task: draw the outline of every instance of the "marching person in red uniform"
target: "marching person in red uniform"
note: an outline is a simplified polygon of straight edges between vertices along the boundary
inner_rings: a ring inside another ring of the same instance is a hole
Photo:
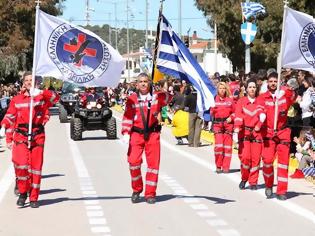
[[[158,116],[162,107],[167,105],[171,101],[172,97],[166,92],[157,92],[152,94],[150,93],[151,83],[147,74],[141,72],[137,79],[137,92],[130,95],[127,99],[125,111],[122,122],[122,129],[123,141],[129,144],[128,157],[133,193],[131,199],[133,204],[139,202],[140,198],[140,194],[143,190],[143,184],[141,172],[142,157],[143,151],[145,151],[147,164],[148,166],[146,174],[145,193],[144,193],[147,204],[155,204],[156,190],[158,181],[158,177],[160,160],[160,133],[161,127],[159,124]]]
[[[244,189],[248,180],[251,190],[256,190],[258,181],[261,153],[263,145],[263,141],[262,136],[260,130],[262,125],[266,118],[266,114],[264,113],[262,104],[259,104],[257,100],[257,84],[255,79],[248,79],[246,86],[246,90],[247,96],[240,98],[236,106],[234,125],[234,129],[233,140],[239,143],[239,156],[241,163],[241,181],[239,185],[239,189]]]
[[[277,170],[277,186],[276,197],[280,200],[287,200],[286,194],[288,186],[288,172],[289,158],[290,136],[291,130],[287,126],[287,113],[289,108],[295,100],[296,96],[292,86],[288,87],[283,87],[277,92],[277,85],[278,75],[276,72],[272,72],[268,77],[267,81],[268,85],[268,91],[261,94],[258,98],[260,103],[264,104],[264,109],[266,113],[266,120],[261,130],[264,141],[264,146],[262,151],[263,169],[262,169],[266,187],[265,192],[267,198],[271,198],[273,194],[274,172],[273,163],[277,154],[278,159]],[[276,130],[274,130],[275,106],[276,98],[278,98],[278,108]]]
[[[41,173],[43,162],[43,156],[45,137],[44,126],[50,117],[47,116],[49,107],[50,107],[59,100],[59,96],[53,92],[48,90],[41,91],[35,89],[31,89],[32,85],[32,76],[31,72],[26,72],[23,76],[23,85],[21,93],[15,96],[12,100],[5,116],[1,123],[2,129],[9,129],[14,127],[12,143],[7,145],[12,147],[12,160],[14,164],[18,187],[20,195],[17,201],[17,206],[24,206],[27,198],[27,193],[29,193],[30,205],[33,209],[39,207],[38,200],[40,189]],[[31,147],[28,149],[28,130],[30,114],[30,107],[31,95],[33,95],[34,107],[32,117],[32,128]]]
[[[215,98],[215,107],[210,109],[210,113],[213,118],[213,129],[215,140],[215,147],[214,149],[215,155],[216,173],[228,173],[230,168],[230,164],[232,155],[232,142],[233,122],[235,114],[235,105],[233,99],[229,97],[230,93],[228,88],[225,82],[219,82],[217,88],[218,94]]]

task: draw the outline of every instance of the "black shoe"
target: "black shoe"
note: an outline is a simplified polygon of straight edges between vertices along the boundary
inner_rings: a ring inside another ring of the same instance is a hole
[[[156,201],[155,197],[150,197],[146,199],[146,202],[149,204],[155,204],[156,202]]]
[[[39,205],[38,201],[31,201],[30,203],[30,207],[33,208],[38,208],[39,206]]]
[[[25,204],[27,197],[27,193],[22,193],[24,194],[20,194],[16,204],[21,207],[23,207]]]
[[[267,198],[268,199],[272,197],[273,193],[272,188],[266,188],[265,190],[265,194]]]
[[[276,197],[277,199],[283,201],[287,200],[287,198],[285,194],[277,194]]]
[[[184,143],[182,139],[178,139],[177,145],[183,145]]]
[[[140,192],[133,192],[131,198],[132,203],[138,203],[140,200]]]
[[[246,185],[246,181],[241,181],[239,185],[239,189],[244,190]]]
[[[257,190],[257,185],[251,185],[250,188],[250,190]]]
[[[217,168],[216,171],[217,174],[219,174],[223,173],[223,170],[221,168]]]

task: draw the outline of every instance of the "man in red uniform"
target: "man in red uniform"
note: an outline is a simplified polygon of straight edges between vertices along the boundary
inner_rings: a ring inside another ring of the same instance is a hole
[[[266,118],[263,108],[262,104],[259,104],[257,100],[257,93],[258,95],[256,80],[254,79],[249,79],[246,84],[246,90],[247,96],[240,98],[236,105],[235,117],[234,124],[234,133],[239,136],[235,138],[233,134],[234,141],[239,141],[239,157],[241,161],[241,181],[239,185],[240,190],[245,189],[246,182],[248,181],[250,186],[250,190],[256,190],[259,173],[259,167],[263,143],[262,136],[260,130],[262,125]]]
[[[263,167],[263,174],[266,188],[265,191],[267,198],[271,198],[273,194],[272,188],[274,181],[274,174],[273,163],[275,159],[275,154],[277,153],[278,160],[277,171],[277,183],[278,181],[276,198],[280,200],[287,200],[286,195],[288,184],[289,147],[290,145],[290,130],[287,126],[287,113],[289,108],[295,100],[295,93],[292,87],[283,87],[276,93],[278,73],[273,72],[268,75],[267,81],[268,85],[268,91],[261,94],[258,98],[260,103],[264,105],[264,109],[266,113],[266,121],[261,130],[264,140],[264,145],[262,153]],[[278,97],[278,111],[277,115],[278,119],[276,127],[274,131],[275,103]]]
[[[27,198],[27,194],[29,191],[30,205],[33,209],[39,207],[38,200],[41,178],[41,172],[43,161],[43,155],[45,138],[44,125],[47,121],[47,112],[49,108],[58,101],[59,96],[53,92],[48,90],[41,91],[35,89],[31,89],[32,85],[32,75],[30,72],[26,72],[23,76],[23,85],[21,93],[14,97],[11,102],[7,112],[2,122],[1,123],[2,129],[9,129],[14,127],[14,132],[12,141],[12,160],[14,164],[18,187],[20,195],[17,201],[17,206],[24,206]],[[28,148],[28,131],[30,112],[31,95],[33,95],[32,131],[30,148]]]
[[[156,200],[155,198],[157,185],[160,160],[160,133],[161,127],[159,124],[158,116],[162,107],[167,105],[171,101],[172,97],[166,92],[159,92],[151,94],[150,91],[151,86],[148,75],[142,72],[137,79],[137,92],[130,95],[127,99],[125,111],[122,122],[122,133],[124,142],[129,144],[128,155],[128,159],[132,183],[133,193],[131,199],[133,204],[139,202],[140,198],[140,194],[143,190],[143,184],[141,172],[142,157],[143,151],[145,151],[147,164],[148,166],[146,176],[145,198],[147,203],[154,204]]]

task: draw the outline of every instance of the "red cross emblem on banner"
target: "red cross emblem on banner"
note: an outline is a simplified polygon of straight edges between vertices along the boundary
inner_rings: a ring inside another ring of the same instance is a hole
[[[75,39],[70,40],[70,44],[64,44],[63,49],[68,52],[73,53],[70,57],[72,59],[76,66],[81,67],[83,61],[83,57],[86,56],[92,57],[96,57],[97,50],[92,48],[89,48],[87,47],[90,42],[89,40],[86,40],[86,35],[82,33],[79,33],[78,36],[77,40]]]

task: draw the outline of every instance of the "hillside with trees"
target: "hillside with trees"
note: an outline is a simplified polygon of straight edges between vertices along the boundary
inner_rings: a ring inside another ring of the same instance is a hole
[[[214,27],[214,22],[217,22],[218,38],[221,41],[220,46],[220,50],[227,55],[237,69],[244,69],[245,51],[245,46],[241,38],[240,30],[240,26],[242,22],[241,3],[246,1],[236,0],[232,1],[220,0],[195,0],[196,7],[203,12],[205,16],[209,16],[209,20],[208,22],[211,27]],[[277,57],[279,52],[282,28],[283,8],[283,0],[260,0],[259,2],[265,6],[269,16],[263,20],[257,22],[258,30],[257,34],[252,46],[251,51],[252,70],[256,71],[261,68],[276,67]],[[290,0],[290,7],[296,10],[304,12],[313,16],[315,15],[315,0]]]

